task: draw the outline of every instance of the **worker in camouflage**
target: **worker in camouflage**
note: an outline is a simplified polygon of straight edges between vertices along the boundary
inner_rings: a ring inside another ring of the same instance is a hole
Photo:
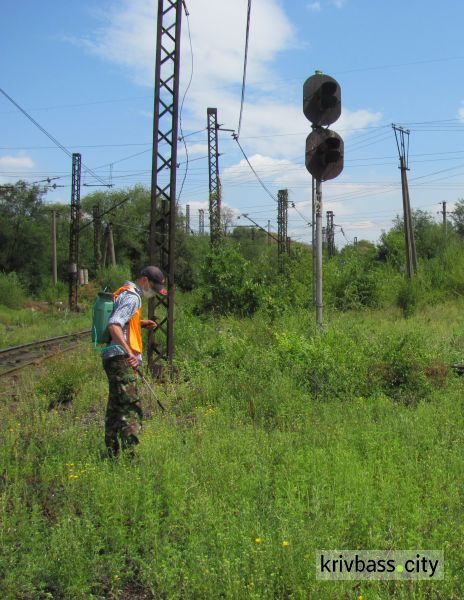
[[[158,267],[150,266],[144,268],[135,283],[128,281],[113,293],[114,304],[113,311],[107,322],[111,340],[102,352],[103,365],[109,381],[109,396],[105,419],[105,441],[109,456],[113,457],[118,455],[120,450],[133,449],[139,442],[143,414],[137,388],[136,373],[142,363],[142,327],[151,330],[157,327],[155,321],[142,319],[142,297],[151,298],[158,294],[165,296],[167,292],[164,286],[164,276]]]
[[[105,419],[105,442],[109,455],[114,456],[118,454],[121,446],[126,449],[139,443],[139,437],[143,416],[141,403],[138,394],[136,377],[134,371],[128,364],[126,358],[121,356],[104,362],[104,366],[109,382],[109,396]]]

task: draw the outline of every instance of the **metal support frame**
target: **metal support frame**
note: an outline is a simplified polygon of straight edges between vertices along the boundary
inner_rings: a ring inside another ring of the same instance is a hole
[[[173,328],[176,213],[176,179],[177,157],[181,30],[182,0],[158,0],[155,76],[151,194],[149,257],[151,264],[157,264],[167,278],[167,296],[161,297],[157,296],[149,301],[148,318],[156,321],[158,326],[148,336],[148,365],[154,376],[161,378],[165,364],[172,368],[174,348],[174,332]],[[164,175],[169,171],[169,179]]]
[[[287,232],[288,220],[288,189],[278,190],[278,219],[277,217],[278,225],[278,258],[279,272],[283,274],[285,267],[284,254],[288,254]]]
[[[204,233],[204,209],[200,209],[198,210],[199,222],[199,235],[203,235]]]
[[[71,198],[70,231],[69,258],[69,309],[72,311],[78,311],[78,274],[80,211],[81,210],[80,199],[81,175],[81,154],[77,153],[72,153],[72,175]]]
[[[219,174],[219,168],[218,135],[217,108],[207,108],[208,153],[209,181],[209,204],[210,226],[210,236],[212,248],[217,247],[220,243],[222,235],[221,226],[221,188]]]

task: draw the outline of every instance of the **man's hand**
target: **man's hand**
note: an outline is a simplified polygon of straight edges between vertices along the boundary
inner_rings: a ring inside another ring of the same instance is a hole
[[[133,369],[137,369],[138,365],[138,360],[136,356],[134,354],[130,353],[127,358],[127,360],[129,364]]]
[[[144,329],[152,330],[157,327],[157,323],[155,321],[151,320],[141,320],[141,327],[146,328]]]

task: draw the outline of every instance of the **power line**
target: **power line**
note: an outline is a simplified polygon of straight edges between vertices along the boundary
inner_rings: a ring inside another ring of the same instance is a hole
[[[240,134],[245,93],[246,76],[247,64],[248,48],[249,40],[250,18],[251,12],[251,0],[248,0],[247,14],[246,35],[245,45],[244,60],[243,75],[242,84],[241,99],[239,120],[237,132],[237,139],[239,138]]]
[[[73,154],[66,148],[55,138],[46,130],[31,116],[10,96],[0,87],[0,92],[15,106],[41,131],[54,143],[66,153],[68,157],[72,158]],[[112,187],[108,184],[91,170],[82,164],[81,166],[90,174],[103,184],[103,186],[108,187]]]
[[[177,198],[177,202],[179,202],[184,186],[186,180],[189,167],[189,156],[186,142],[183,134],[182,123],[182,117],[184,102],[187,94],[192,82],[194,69],[194,61],[193,48],[191,36],[189,17],[189,13],[186,5],[185,0],[183,0],[184,11],[186,16],[191,58],[191,66],[190,77],[182,98],[179,115],[179,124],[181,136],[179,139],[183,142],[185,150],[186,158],[185,162],[186,166],[183,179],[181,184],[179,193]]]

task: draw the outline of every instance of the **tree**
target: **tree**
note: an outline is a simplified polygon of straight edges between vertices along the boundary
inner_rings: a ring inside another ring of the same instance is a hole
[[[459,236],[464,238],[464,198],[461,198],[456,202],[453,213],[451,213],[451,217],[454,223],[455,230]]]
[[[43,202],[44,191],[37,186],[29,186],[25,181],[20,181],[10,186],[3,186],[0,198],[0,270],[8,272],[15,271],[33,292],[40,286],[41,280],[48,268],[47,258],[50,257],[50,236],[49,221]]]

